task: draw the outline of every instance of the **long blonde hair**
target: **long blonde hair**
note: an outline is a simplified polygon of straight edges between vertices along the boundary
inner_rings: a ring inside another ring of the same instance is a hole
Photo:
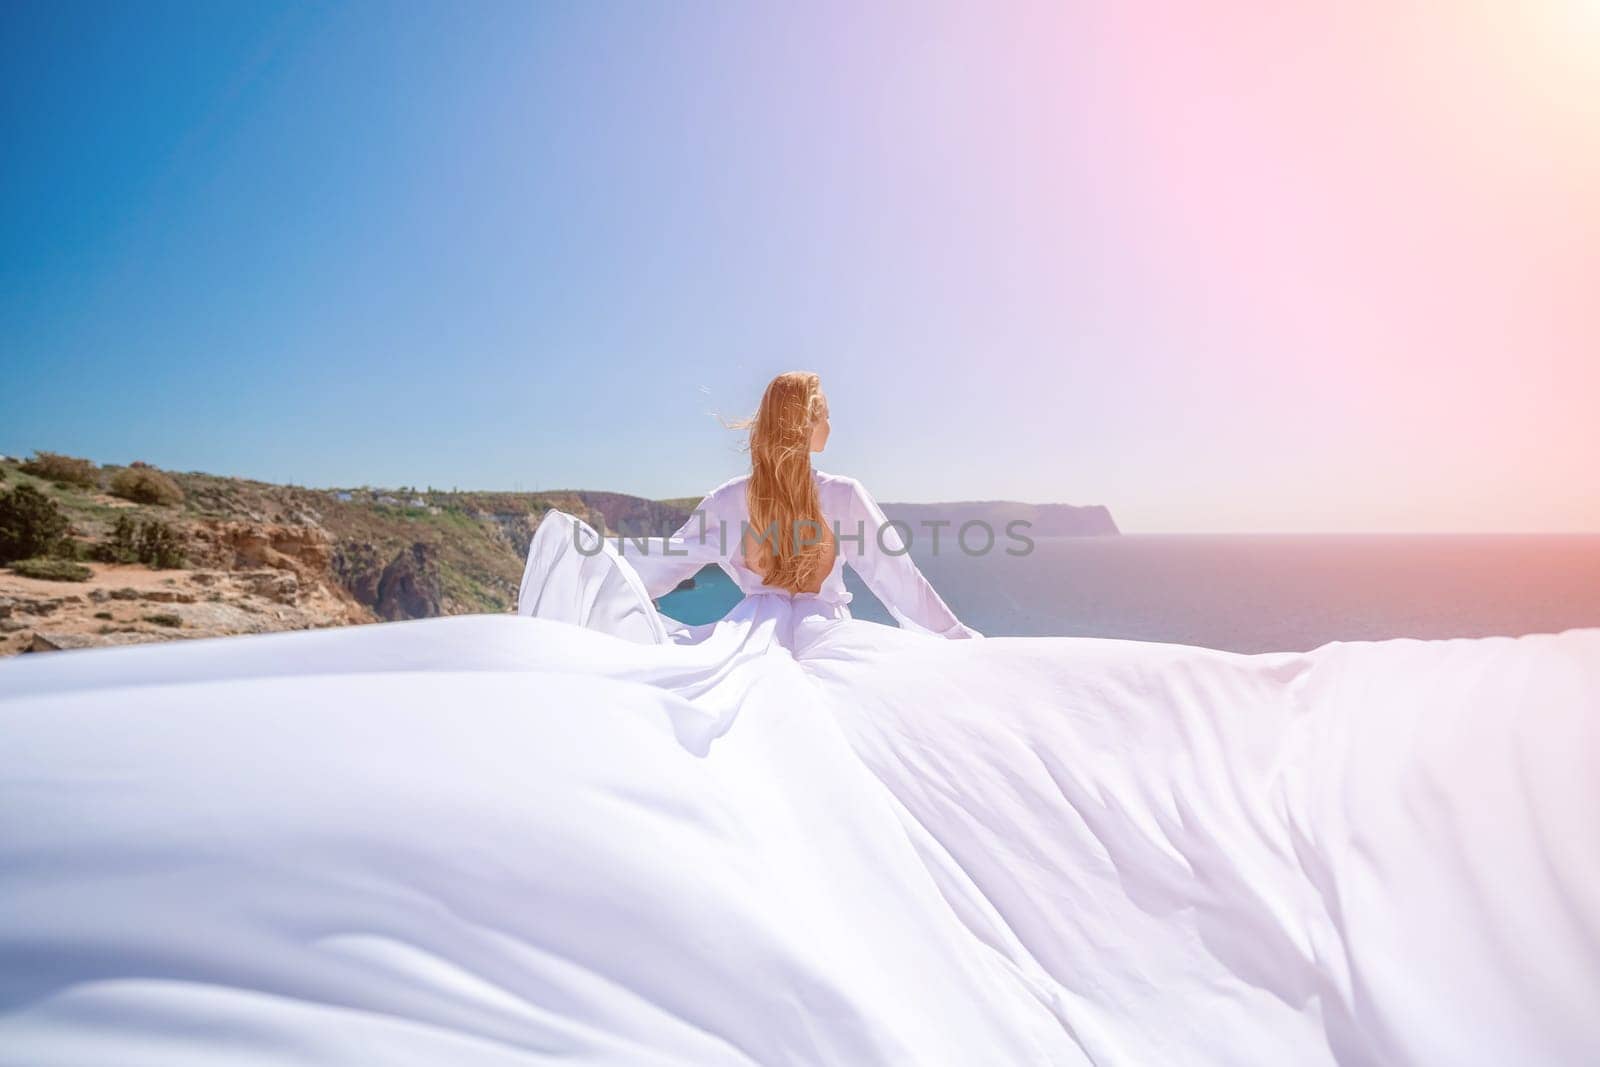
[[[812,590],[830,547],[810,458],[811,435],[822,404],[819,375],[795,371],[777,375],[766,388],[757,415],[729,424],[734,428],[748,428],[751,471],[746,490],[751,536],[767,548],[757,566],[767,585],[797,592]]]

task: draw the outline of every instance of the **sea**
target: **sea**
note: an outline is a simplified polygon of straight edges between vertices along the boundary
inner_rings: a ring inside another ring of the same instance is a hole
[[[1182,643],[1244,653],[1309,650],[1331,641],[1375,640],[1402,637],[1431,639],[1556,632],[1577,627],[1600,627],[1600,534],[1125,534],[1118,536],[1036,538],[1031,554],[1010,557],[1002,547],[978,557],[947,549],[936,556],[914,549],[912,556],[960,619],[989,636],[1085,636]],[[699,573],[692,588],[671,593],[660,602],[664,613],[692,624],[720,618],[740,599],[738,588],[714,566]],[[892,623],[889,614],[852,571],[846,571],[853,616]]]

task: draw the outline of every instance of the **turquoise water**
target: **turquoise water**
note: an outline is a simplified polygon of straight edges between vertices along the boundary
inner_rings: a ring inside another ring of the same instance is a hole
[[[991,636],[1069,635],[1178,642],[1243,652],[1309,649],[1333,640],[1514,635],[1600,625],[1600,535],[1137,535],[1042,539],[1027,557],[912,554],[960,618]],[[736,586],[716,567],[699,574],[696,587],[663,597],[662,609],[674,617],[694,624],[720,618],[740,597]],[[888,623],[889,615],[848,569],[846,583],[856,598],[850,608],[857,617]]]

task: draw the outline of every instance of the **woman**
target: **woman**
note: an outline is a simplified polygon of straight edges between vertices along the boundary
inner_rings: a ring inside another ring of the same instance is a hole
[[[813,470],[809,454],[823,452],[831,431],[827,401],[815,373],[791,372],[778,375],[767,387],[756,415],[735,425],[749,429],[750,473],[727,481],[709,493],[677,532],[666,539],[617,539],[602,546],[597,535],[578,520],[558,510],[547,515],[532,543],[519,598],[521,614],[577,622],[635,639],[692,643],[705,639],[710,627],[690,628],[656,615],[649,603],[708,565],[721,565],[746,596],[725,621],[800,616],[815,624],[850,618],[842,570],[847,561],[904,628],[949,639],[981,638],[982,634],[960,622],[912,561],[905,539],[858,480]],[[584,558],[603,553],[605,558],[591,565]]]
[[[553,513],[533,539],[519,617],[484,615],[43,656],[0,663],[0,1063],[524,1065],[561,1061],[656,1067],[1597,1063],[1600,896],[1600,630],[1479,640],[1334,643],[1312,652],[1247,656],[1170,644],[1056,638],[937,641],[974,636],[926,584],[860,484],[809,470],[828,435],[827,406],[813,375],[781,375],[751,425],[752,473],[718,488],[671,539],[602,544],[571,517]],[[747,595],[722,621],[696,628],[665,621],[650,601],[709,561],[725,567]],[[900,629],[850,619],[838,573],[848,561],[903,623]]]

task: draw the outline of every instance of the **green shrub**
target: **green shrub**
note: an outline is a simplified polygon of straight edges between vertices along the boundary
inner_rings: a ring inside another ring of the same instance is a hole
[[[21,485],[0,497],[0,563],[49,554],[64,537],[68,528],[68,520],[54,501],[32,486]]]
[[[11,569],[16,573],[25,577],[43,580],[80,582],[89,580],[94,574],[90,568],[68,560],[40,558],[17,560],[11,564]]]
[[[60,485],[71,485],[89,488],[98,487],[97,467],[90,460],[46,451],[36,451],[33,457],[20,465],[24,472]]]
[[[183,493],[175,481],[161,471],[146,465],[136,464],[130,467],[119,470],[111,477],[110,492],[114,495],[140,503],[156,505],[174,505],[183,501]]]
[[[180,567],[186,558],[186,539],[180,531],[160,520],[148,520],[137,524],[131,516],[121,515],[117,520],[107,540],[94,546],[92,557],[108,563],[140,562],[157,569],[168,569]]]
[[[69,536],[61,539],[53,546],[49,554],[52,558],[71,561],[81,561],[94,558],[93,546],[84,542],[80,542]]]
[[[156,520],[141,523],[137,548],[138,559],[150,567],[158,569],[168,569],[180,567],[184,561],[186,552],[183,536],[167,523]]]
[[[156,613],[143,616],[144,621],[157,625],[169,627],[181,627],[183,621],[181,617],[174,613]]]
[[[96,558],[108,563],[130,563],[138,560],[138,526],[130,516],[124,515],[118,517],[108,540],[96,546],[95,551]]]

